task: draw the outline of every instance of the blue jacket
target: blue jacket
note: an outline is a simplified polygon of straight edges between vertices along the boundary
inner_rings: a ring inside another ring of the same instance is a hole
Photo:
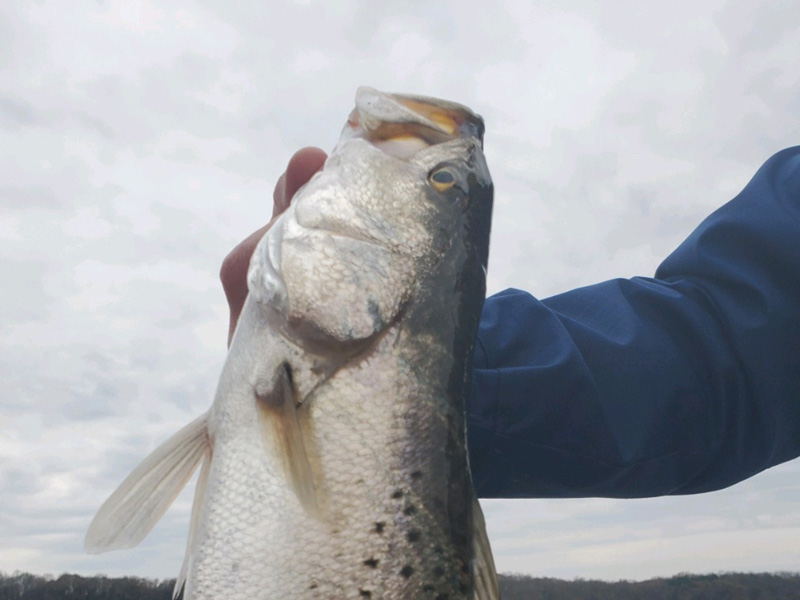
[[[800,456],[800,146],[784,150],[768,160],[738,196],[712,214],[659,267],[654,278],[616,279],[542,300],[512,288],[487,299],[480,327],[469,416],[470,463],[480,497],[639,497],[703,492],[727,487],[769,467]]]

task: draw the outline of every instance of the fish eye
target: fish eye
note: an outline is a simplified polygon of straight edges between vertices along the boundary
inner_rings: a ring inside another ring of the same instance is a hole
[[[432,187],[439,192],[443,192],[454,186],[456,182],[456,178],[450,168],[446,167],[438,168],[430,174],[428,178]]]

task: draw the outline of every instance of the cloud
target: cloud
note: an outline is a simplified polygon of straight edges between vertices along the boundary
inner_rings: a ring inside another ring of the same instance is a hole
[[[32,106],[23,100],[18,99],[8,95],[0,96],[0,114],[5,126],[12,128],[34,125],[40,122]]]

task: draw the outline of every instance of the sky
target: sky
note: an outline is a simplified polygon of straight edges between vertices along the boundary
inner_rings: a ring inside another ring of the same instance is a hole
[[[490,293],[513,286],[543,297],[614,277],[648,276],[706,215],[737,194],[771,153],[800,142],[797,58],[800,54],[800,13],[794,0],[675,0],[668,3],[506,0],[499,2],[362,1],[310,2],[108,0],[95,2],[4,0],[0,8],[0,275],[0,571],[175,577],[181,563],[192,495],[185,492],[139,548],[97,556],[83,554],[83,535],[97,507],[143,457],[209,406],[226,351],[227,309],[217,276],[222,259],[235,244],[270,218],[272,189],[292,152],[305,145],[333,148],[359,85],[446,98],[468,105],[486,118],[486,153],[496,188],[489,280]],[[718,493],[639,500],[520,500],[483,502],[498,571],[567,578],[640,579],[686,572],[797,570],[800,563],[800,461],[794,460]]]

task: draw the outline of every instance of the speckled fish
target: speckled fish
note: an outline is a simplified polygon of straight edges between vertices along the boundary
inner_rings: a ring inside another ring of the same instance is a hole
[[[190,599],[267,600],[340,599],[454,600],[499,598],[497,580],[482,516],[470,478],[465,441],[465,401],[470,388],[472,354],[484,295],[493,187],[482,150],[483,121],[464,106],[429,98],[397,95],[361,88],[340,140],[322,169],[295,196],[291,205],[259,242],[248,269],[249,291],[210,411],[177,433],[139,465],[102,506],[87,532],[86,547],[91,553],[137,545],[152,528],[200,466],[184,563],[176,586]]]

